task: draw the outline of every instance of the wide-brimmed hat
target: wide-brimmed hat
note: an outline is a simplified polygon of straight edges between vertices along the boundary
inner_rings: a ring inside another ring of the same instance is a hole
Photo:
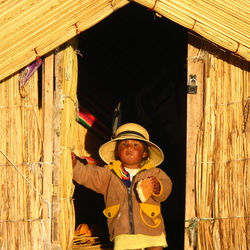
[[[157,145],[150,141],[149,134],[146,129],[138,124],[134,123],[127,123],[123,125],[122,125],[116,130],[115,134],[110,141],[109,141],[102,145],[99,149],[99,154],[103,161],[107,163],[108,164],[113,161],[115,160],[115,152],[116,142],[119,140],[124,140],[131,139],[143,141],[147,143],[148,145],[149,152],[150,152],[148,160],[153,164],[156,166],[160,165],[163,161],[164,159],[164,155],[162,151]]]

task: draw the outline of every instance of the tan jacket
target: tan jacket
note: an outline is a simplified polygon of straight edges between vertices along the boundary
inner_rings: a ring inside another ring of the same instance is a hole
[[[142,234],[154,236],[161,235],[162,233],[166,234],[163,218],[160,209],[160,203],[167,199],[172,190],[172,182],[165,172],[149,163],[143,166],[133,179],[133,180],[129,189],[121,179],[121,174],[119,170],[121,164],[118,160],[104,167],[95,166],[81,163],[78,158],[73,171],[73,179],[78,183],[98,193],[103,194],[106,207],[104,214],[108,219],[108,225],[110,237],[112,241],[116,235],[123,234]],[[141,180],[151,176],[155,176],[161,184],[161,191],[159,195],[154,194],[151,198],[144,203],[140,203],[137,198],[135,190],[136,183]]]

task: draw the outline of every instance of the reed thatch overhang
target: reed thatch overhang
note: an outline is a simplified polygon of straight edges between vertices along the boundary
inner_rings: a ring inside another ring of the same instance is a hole
[[[78,34],[91,27],[131,1],[127,0],[38,0],[4,0],[0,2],[0,38],[0,80],[4,79],[27,65],[36,59],[37,56],[42,56],[56,48]],[[227,0],[137,0],[133,1],[141,4],[161,15],[199,34],[205,38],[222,47],[239,55],[249,61],[250,59],[250,2],[247,0],[239,0],[235,1]]]

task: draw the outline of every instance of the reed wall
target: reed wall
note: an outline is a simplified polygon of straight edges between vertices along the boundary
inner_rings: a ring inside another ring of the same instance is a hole
[[[223,51],[218,51],[212,44],[208,44],[206,49],[209,53],[204,62],[204,97],[203,114],[197,138],[195,165],[195,209],[197,217],[192,220],[190,225],[192,241],[197,238],[196,246],[200,249],[212,249],[216,250],[231,249],[249,249],[250,245],[250,192],[249,188],[250,176],[249,166],[250,162],[250,126],[249,122],[250,108],[250,63],[227,52]]]
[[[37,72],[31,78],[29,82],[22,91],[24,97],[20,96],[19,81],[19,75],[15,74],[0,82],[0,126],[1,130],[0,151],[0,184],[1,182],[0,195],[1,204],[0,207],[0,249],[45,249],[46,233],[44,229],[44,220],[48,219],[42,217],[42,207],[50,212],[50,205],[43,196],[43,167],[42,156],[43,146],[42,126],[43,120],[41,116],[39,105],[38,84]]]

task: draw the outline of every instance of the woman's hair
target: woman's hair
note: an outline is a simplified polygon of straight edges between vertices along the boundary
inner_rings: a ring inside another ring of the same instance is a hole
[[[143,161],[141,162],[147,162],[145,161],[149,158],[150,154],[149,148],[148,144],[144,141],[140,140],[135,140],[137,141],[139,141],[143,144],[144,148],[145,152],[146,150],[147,156],[141,160]],[[124,140],[118,140],[116,143],[115,151],[114,152],[115,158],[116,160],[120,160],[119,156],[118,155],[118,148],[119,144]]]

